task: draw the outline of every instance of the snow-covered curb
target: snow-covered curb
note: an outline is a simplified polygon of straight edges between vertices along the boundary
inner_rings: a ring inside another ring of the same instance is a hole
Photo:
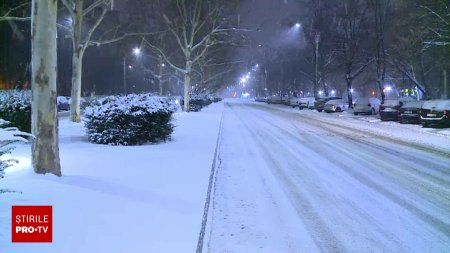
[[[419,125],[414,125],[400,124],[397,122],[384,122],[378,119],[378,116],[354,116],[351,111],[340,113],[320,113],[315,110],[302,110],[294,109],[281,105],[267,105],[263,103],[256,103],[262,106],[268,106],[274,109],[292,112],[294,111],[307,119],[313,120],[325,126],[332,126],[337,131],[354,132],[355,136],[360,133],[364,134],[368,134],[375,138],[382,138],[405,143],[409,143],[425,149],[433,149],[442,154],[450,154],[450,129],[437,129],[423,128]]]

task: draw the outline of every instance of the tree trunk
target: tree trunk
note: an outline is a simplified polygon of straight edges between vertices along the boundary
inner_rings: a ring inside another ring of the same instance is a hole
[[[73,45],[72,68],[72,80],[71,97],[70,114],[70,118],[72,122],[80,122],[80,102],[81,92],[82,64],[84,52],[83,46],[81,42],[82,31],[83,15],[83,0],[76,0],[74,15],[72,18],[73,39],[72,37]]]
[[[59,155],[57,122],[56,95],[56,80],[57,50],[56,37],[57,29],[56,25],[57,9],[57,0],[33,0],[32,5],[32,91],[32,133],[35,137],[32,147],[32,160],[34,171],[39,174],[52,173],[58,176],[61,176],[60,160]]]
[[[72,60],[72,83],[71,96],[70,113],[70,117],[72,122],[80,122],[80,108],[81,88],[82,66],[82,61],[83,53],[80,49],[78,52],[74,52]]]
[[[381,96],[381,102],[384,103],[386,95],[385,96],[384,86],[383,82],[379,79],[377,79],[377,82],[378,86]]]
[[[346,76],[347,88],[348,98],[348,102],[349,108],[352,108],[353,106],[352,91],[351,93],[352,85],[352,81],[353,81],[352,77],[348,74]]]
[[[189,105],[190,99],[190,89],[192,65],[192,63],[189,59],[186,64],[186,72],[184,78],[185,78],[184,97],[184,111],[189,112],[190,108],[190,103]]]

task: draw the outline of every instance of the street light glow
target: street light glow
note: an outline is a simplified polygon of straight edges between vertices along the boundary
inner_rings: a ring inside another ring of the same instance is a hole
[[[136,48],[133,49],[133,53],[136,55],[139,55],[141,53],[141,49],[136,47]]]
[[[336,91],[335,93],[335,90],[331,90],[331,94],[334,95],[335,95]]]
[[[296,28],[300,28],[301,26],[301,24],[300,23],[296,23],[295,26]]]
[[[354,91],[353,87],[352,89],[351,87],[350,92],[353,93]]]
[[[387,91],[391,91],[392,89],[392,87],[390,86],[386,86],[385,89]]]

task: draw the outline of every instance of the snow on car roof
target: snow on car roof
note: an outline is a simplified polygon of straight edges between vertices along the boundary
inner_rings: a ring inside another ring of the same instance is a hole
[[[378,98],[374,97],[363,97],[361,98],[357,98],[355,102],[355,104],[364,104],[372,101],[372,102],[374,101],[381,102]]]
[[[328,104],[344,104],[349,102],[344,99],[334,99],[332,100],[331,100],[325,103]]]
[[[403,105],[402,107],[410,107],[421,108],[424,102],[425,101],[406,101]]]
[[[450,110],[450,100],[432,100],[428,101],[425,101],[422,107],[422,108],[426,109],[441,110]]]

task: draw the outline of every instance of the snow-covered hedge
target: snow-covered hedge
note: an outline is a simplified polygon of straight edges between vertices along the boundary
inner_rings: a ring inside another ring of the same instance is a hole
[[[8,167],[12,165],[12,163],[17,163],[17,161],[13,159],[3,159],[3,155],[10,153],[13,148],[10,144],[17,142],[25,142],[29,141],[25,138],[32,136],[30,134],[23,132],[14,127],[8,127],[6,128],[0,128],[0,178],[3,178],[4,174],[4,170]],[[10,123],[1,119],[0,120],[0,126],[8,125]]]
[[[131,94],[126,96],[110,96],[92,102],[85,110],[85,125],[89,141],[94,143],[116,145],[140,145],[151,142],[152,143],[168,140],[173,131],[172,114],[179,109],[179,105],[167,98],[154,96],[150,94]]]
[[[0,91],[0,118],[9,122],[8,126],[12,126],[16,127],[22,131],[31,132],[31,91],[27,90],[8,90],[6,91]]]

